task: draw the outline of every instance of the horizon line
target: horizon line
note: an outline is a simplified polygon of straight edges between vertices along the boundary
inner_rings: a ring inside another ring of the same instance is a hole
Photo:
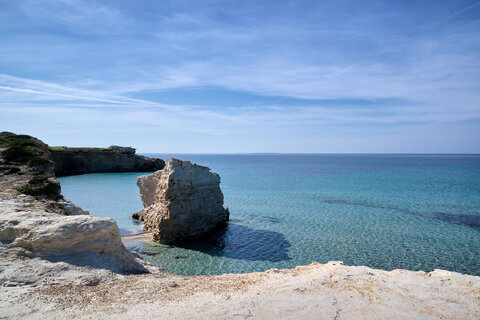
[[[476,156],[480,155],[480,153],[407,153],[394,153],[396,152],[389,153],[385,153],[353,152],[342,152],[330,153],[326,152],[322,153],[295,152],[291,153],[285,152],[256,152],[234,153],[203,153],[169,152],[138,152],[139,155],[155,154],[176,155],[471,155]]]

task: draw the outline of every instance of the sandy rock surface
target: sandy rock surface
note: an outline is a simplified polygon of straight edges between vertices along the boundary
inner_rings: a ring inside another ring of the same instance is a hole
[[[331,262],[327,264],[315,264],[284,270],[270,270],[262,273],[234,274],[215,276],[182,277],[162,273],[124,276],[109,278],[95,285],[77,282],[65,283],[28,290],[23,287],[9,287],[0,289],[0,295],[11,297],[9,301],[0,301],[0,313],[11,319],[36,319],[40,318],[57,319],[71,318],[82,319],[134,319],[154,317],[160,319],[450,319],[480,319],[480,278],[439,270],[430,273],[396,270],[388,272],[364,267],[345,266],[339,262]]]

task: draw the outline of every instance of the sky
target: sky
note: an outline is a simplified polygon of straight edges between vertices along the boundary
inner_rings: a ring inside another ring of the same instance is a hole
[[[33,135],[52,145],[105,147],[113,144],[136,147],[139,153],[247,153],[269,152],[290,153],[480,153],[480,1],[308,1],[254,0],[235,1],[129,0],[95,1],[65,0],[0,0],[0,130]]]

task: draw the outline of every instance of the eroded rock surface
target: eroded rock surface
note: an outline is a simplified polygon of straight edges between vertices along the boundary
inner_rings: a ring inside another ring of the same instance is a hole
[[[21,253],[21,256],[33,258],[37,257],[51,261],[62,261],[77,265],[108,269],[119,273],[130,272],[138,273],[147,271],[138,260],[136,256],[125,248],[121,240],[118,228],[114,220],[108,218],[98,217],[82,214],[78,215],[66,216],[53,212],[49,212],[37,209],[35,202],[25,197],[8,199],[4,198],[0,201],[0,249],[12,252]]]
[[[93,285],[98,275],[83,275],[83,279],[73,284],[62,284],[33,290],[26,298],[14,298],[23,287],[7,287],[2,298],[8,295],[8,299],[0,299],[0,310],[7,319],[137,319],[150,318],[154,315],[164,315],[165,319],[297,319],[333,320],[382,319],[395,320],[426,319],[433,320],[480,319],[480,306],[478,302],[480,289],[480,277],[471,276],[440,270],[429,272],[417,272],[402,270],[385,271],[362,267],[346,266],[339,262],[330,262],[326,264],[313,264],[284,270],[274,269],[259,273],[191,277],[156,274],[130,275]],[[56,271],[62,266],[56,266]]]
[[[160,178],[161,171],[157,171],[152,174],[141,176],[136,179],[140,192],[142,203],[145,208],[155,203],[156,193],[158,182]]]
[[[154,240],[167,243],[199,237],[224,224],[228,221],[229,215],[228,207],[223,206],[223,194],[220,188],[220,176],[210,171],[208,167],[201,166],[177,159],[169,159],[164,169],[147,176],[138,177],[137,182],[145,209],[135,215],[144,221],[144,230],[152,232]]]
[[[90,216],[88,212],[83,210],[61,196],[60,187],[53,174],[53,166],[47,145],[36,138],[26,135],[18,135],[8,132],[0,132],[0,261],[0,285],[5,274],[18,275],[18,279],[24,277],[13,271],[22,269],[18,265],[19,261],[28,266],[41,266],[41,261],[60,262],[73,266],[90,267],[121,273],[129,272],[136,273],[148,271],[142,261],[133,253],[127,250],[121,240],[118,227],[112,219]]]

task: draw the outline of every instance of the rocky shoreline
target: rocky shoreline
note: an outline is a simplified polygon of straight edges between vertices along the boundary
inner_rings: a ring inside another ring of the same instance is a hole
[[[62,319],[66,318],[93,319],[127,319],[156,316],[174,319],[385,319],[480,319],[480,277],[441,270],[430,272],[416,272],[404,270],[383,271],[359,266],[345,266],[341,262],[317,263],[292,269],[280,270],[274,269],[259,273],[188,277],[172,275],[149,264],[123,246],[115,220],[90,215],[61,197],[60,188],[53,175],[52,163],[47,157],[44,145],[39,140],[23,139],[24,146],[9,154],[3,151],[13,149],[0,135],[2,170],[0,174],[0,319]],[[22,157],[8,159],[5,155],[30,155],[27,161]]]

